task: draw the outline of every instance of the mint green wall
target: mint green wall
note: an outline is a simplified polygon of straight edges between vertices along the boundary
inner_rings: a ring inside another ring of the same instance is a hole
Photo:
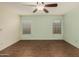
[[[64,16],[64,35],[65,41],[66,41],[75,46],[79,48],[79,8],[76,8],[74,9],[68,13]]]
[[[32,25],[31,32],[33,33],[24,35],[22,33],[21,38],[22,39],[26,40],[31,39],[37,39],[35,40],[40,39],[44,39],[42,40],[46,39],[44,40],[49,39],[54,39],[52,40],[56,39],[54,40],[59,40],[63,39],[63,34],[53,34],[52,31],[52,24],[54,21],[55,20],[61,20],[62,21],[63,20],[62,16],[58,16],[46,15],[28,15],[24,16],[21,16],[21,19],[24,19],[32,21]],[[21,29],[22,29],[22,28],[21,27]],[[63,29],[62,30],[63,32]]]

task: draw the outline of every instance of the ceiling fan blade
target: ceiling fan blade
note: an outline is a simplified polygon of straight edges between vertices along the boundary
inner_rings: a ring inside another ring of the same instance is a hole
[[[38,10],[36,9],[32,12],[34,13]]]
[[[40,2],[43,4],[44,4],[44,2]]]
[[[38,2],[37,3],[38,5]]]
[[[50,12],[48,10],[44,8],[43,11],[45,11],[46,13]]]
[[[54,4],[46,4],[45,7],[57,7],[59,5],[56,3]]]

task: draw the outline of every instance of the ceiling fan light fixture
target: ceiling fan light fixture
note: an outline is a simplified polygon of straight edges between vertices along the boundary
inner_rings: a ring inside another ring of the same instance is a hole
[[[37,6],[36,8],[39,10],[43,10],[44,8],[44,6]]]

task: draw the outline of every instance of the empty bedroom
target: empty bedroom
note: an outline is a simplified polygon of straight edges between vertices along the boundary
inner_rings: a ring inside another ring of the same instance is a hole
[[[0,57],[79,57],[79,2],[0,2]]]

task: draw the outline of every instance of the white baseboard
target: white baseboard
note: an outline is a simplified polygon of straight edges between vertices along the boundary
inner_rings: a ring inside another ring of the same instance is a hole
[[[6,44],[6,45],[1,47],[0,50],[1,51],[6,48],[14,44],[20,40],[16,40],[18,41],[13,41],[8,44]]]
[[[29,38],[27,39],[20,39],[23,40],[62,40],[64,39],[52,38],[47,38],[49,39],[45,38]]]
[[[79,46],[78,46],[72,42],[71,41],[63,40],[70,44],[79,49]]]

